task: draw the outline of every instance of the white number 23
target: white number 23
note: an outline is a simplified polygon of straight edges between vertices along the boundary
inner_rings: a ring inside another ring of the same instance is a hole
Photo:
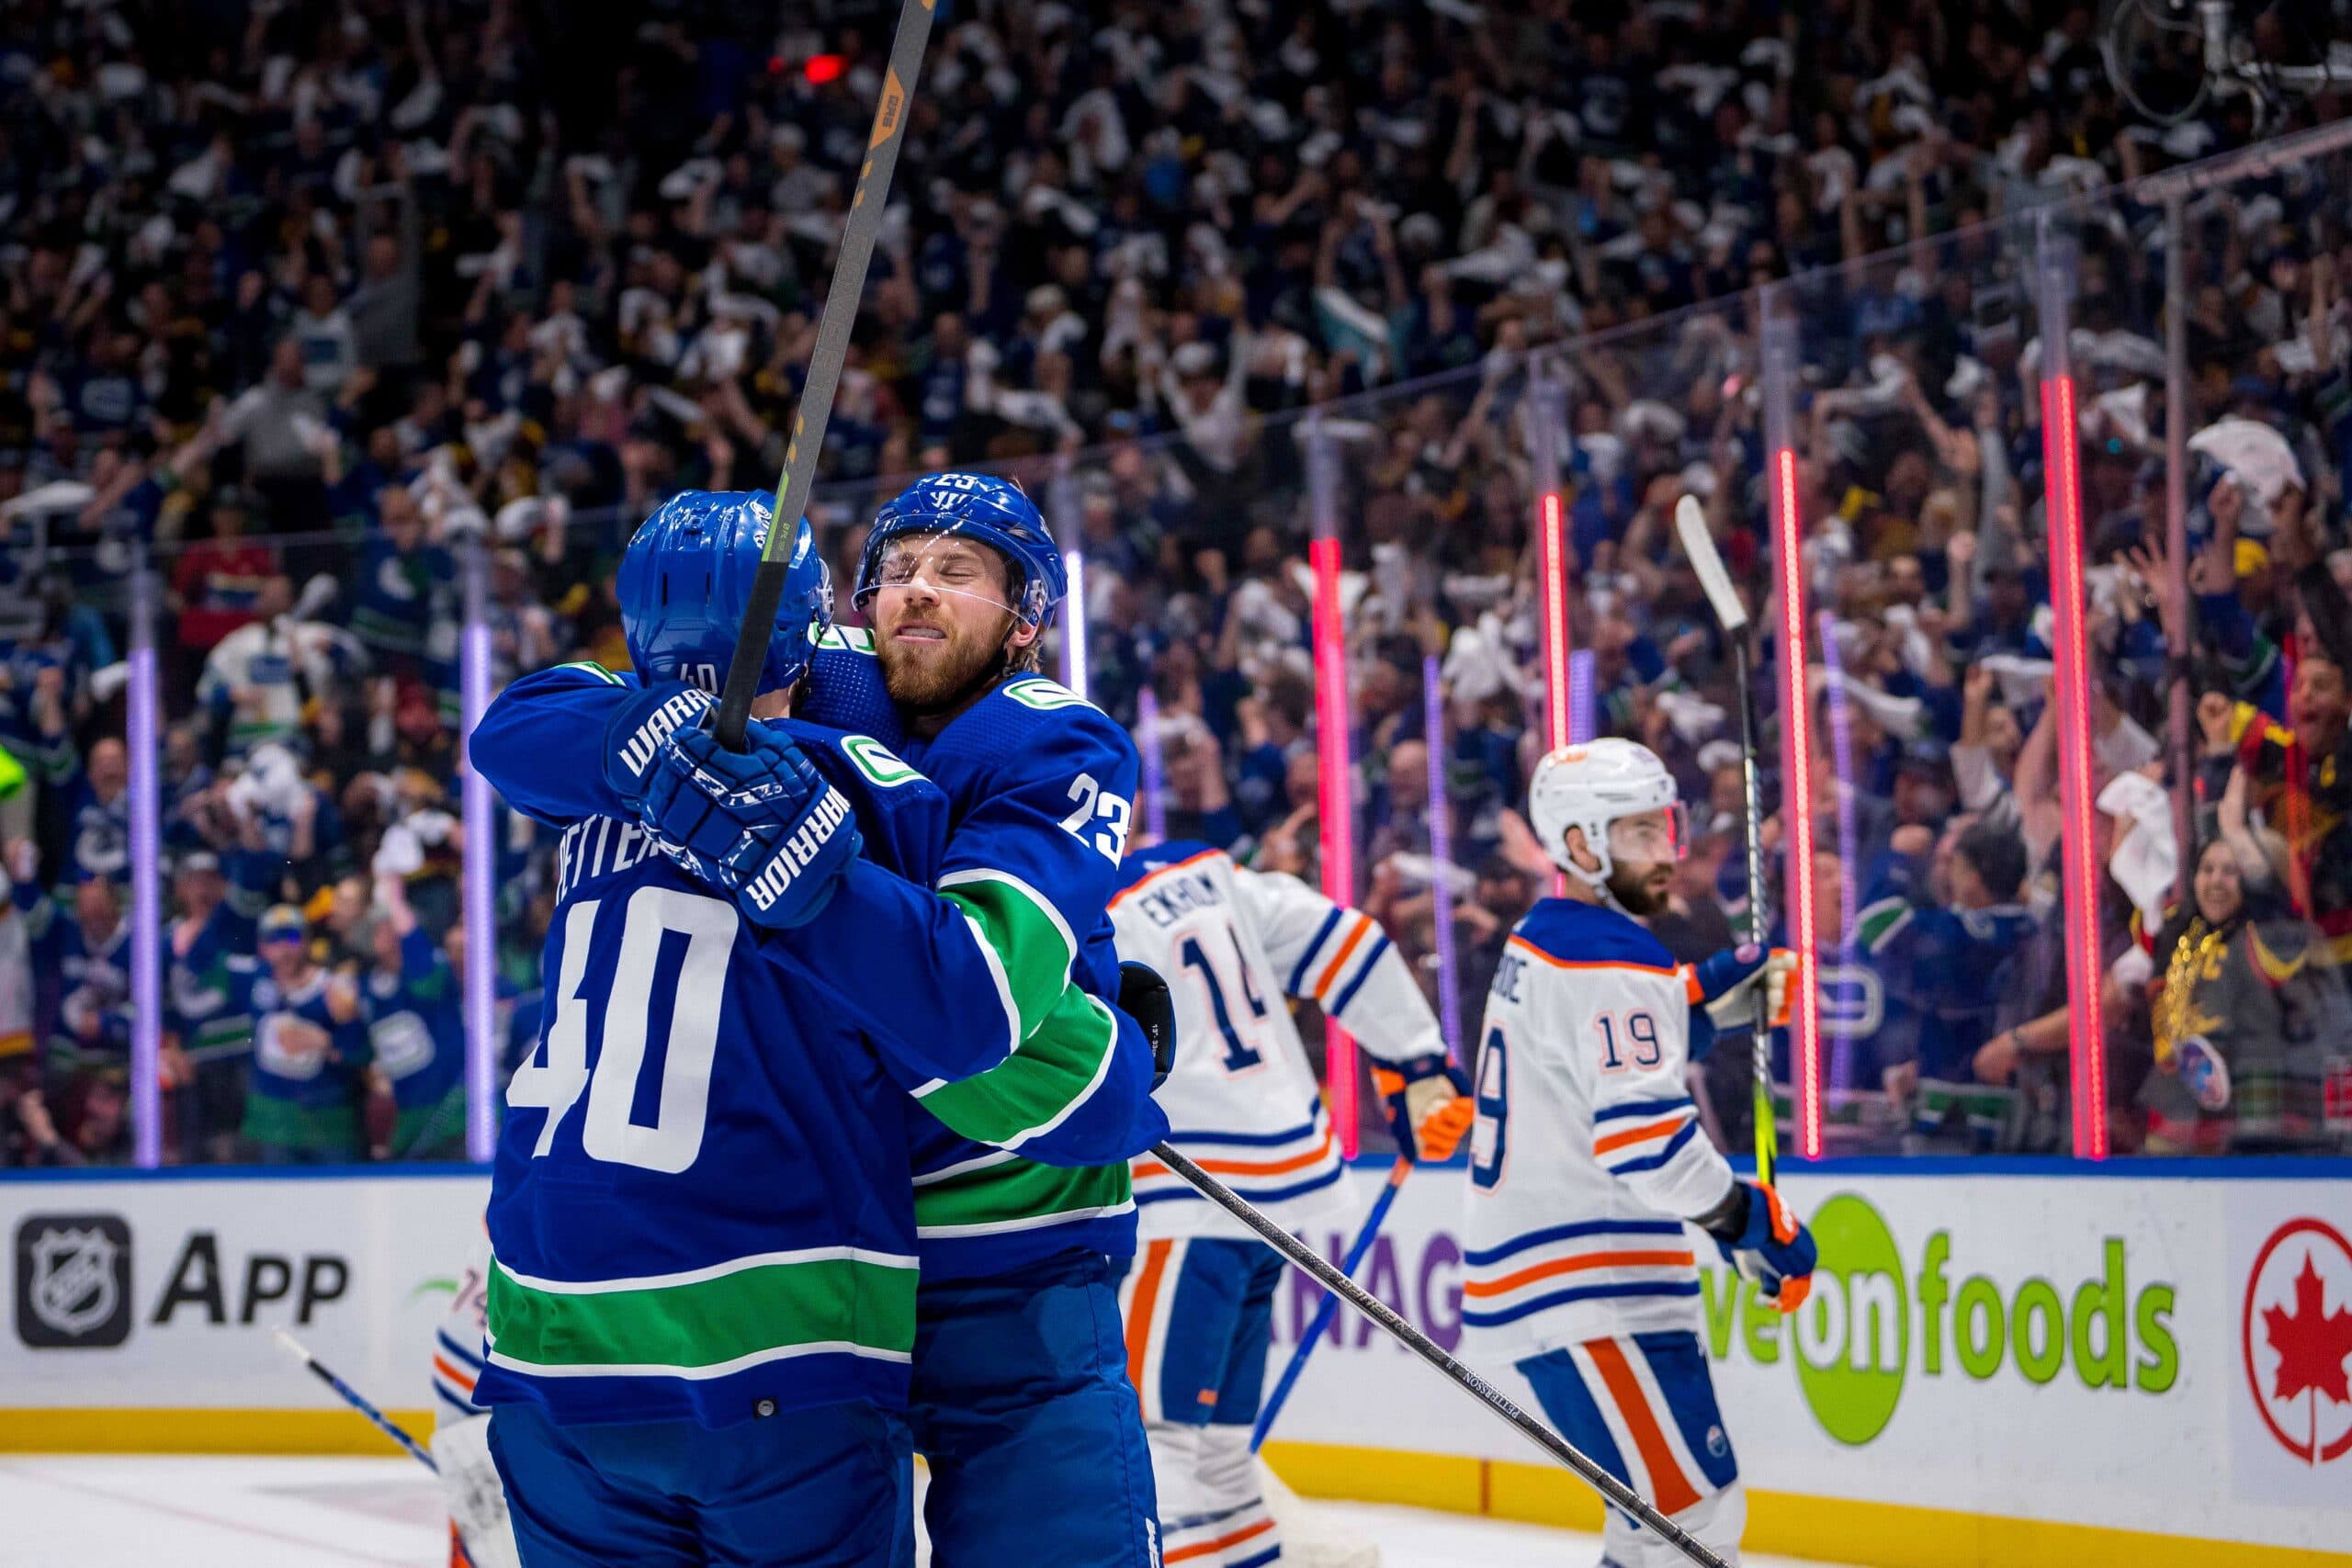
[[[1115,863],[1121,859],[1129,829],[1130,805],[1126,799],[1102,790],[1091,774],[1081,773],[1073,780],[1068,792],[1075,808],[1060,821],[1064,829]]]

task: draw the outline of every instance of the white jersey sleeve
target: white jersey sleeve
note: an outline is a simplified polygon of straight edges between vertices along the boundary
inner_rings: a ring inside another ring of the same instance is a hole
[[[1370,916],[1335,903],[1294,875],[1261,872],[1236,866],[1232,874],[1242,914],[1257,933],[1287,996],[1317,1003],[1327,1016],[1341,1023],[1375,1059],[1393,1064],[1445,1052],[1439,1023],[1401,954]]]

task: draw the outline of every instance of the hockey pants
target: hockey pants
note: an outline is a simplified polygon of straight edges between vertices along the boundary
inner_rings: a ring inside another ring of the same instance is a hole
[[[1141,1405],[1159,1492],[1163,1549],[1170,1568],[1265,1568],[1283,1560],[1281,1532],[1262,1496],[1249,1440],[1258,1414],[1270,1344],[1272,1302],[1286,1266],[1273,1248],[1255,1240],[1193,1238],[1148,1242],[1122,1285],[1128,1366]]]
[[[1706,1362],[1695,1333],[1659,1332],[1599,1339],[1523,1359],[1516,1364],[1532,1387],[1546,1416],[1560,1434],[1729,1562],[1736,1564],[1747,1511],[1735,1457],[1720,1415]],[[1607,1510],[1604,1564],[1609,1568],[1680,1568],[1686,1560],[1663,1540],[1612,1506]]]
[[[1151,1464],[1121,1344],[1114,1263],[1098,1254],[1065,1255],[1033,1263],[1004,1276],[923,1284],[920,1291],[910,1423],[931,1471],[923,1516],[936,1568],[1153,1568],[1158,1560]],[[900,1563],[913,1563],[911,1541]]]
[[[501,1405],[491,1424],[490,1448],[504,1488],[523,1568],[885,1568],[911,1551],[910,1463],[907,1427],[899,1414],[853,1402],[792,1410],[713,1430],[690,1420],[558,1427],[535,1404]]]

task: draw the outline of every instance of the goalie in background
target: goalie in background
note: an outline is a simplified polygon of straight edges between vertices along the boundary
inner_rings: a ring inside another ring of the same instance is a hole
[[[1685,1076],[1724,1027],[1752,1018],[1754,986],[1766,986],[1770,1017],[1784,1017],[1791,954],[1744,947],[1680,968],[1640,919],[1664,908],[1684,834],[1673,779],[1654,753],[1629,740],[1610,739],[1556,749],[1538,764],[1530,790],[1530,818],[1540,844],[1566,875],[1565,896],[1540,900],[1515,930],[1490,989],[1476,1067],[1476,1107],[1464,1240],[1464,1359],[1516,1365],[1557,1430],[1727,1561],[1735,1561],[1746,1515],[1736,1464],[1698,1337],[1700,1285],[1687,1222],[1713,1235],[1724,1257],[1784,1314],[1804,1301],[1815,1258],[1815,1241],[1772,1189],[1737,1179],[1702,1130]],[[1607,1568],[1668,1568],[1681,1554],[1612,1508],[1604,1531]]]

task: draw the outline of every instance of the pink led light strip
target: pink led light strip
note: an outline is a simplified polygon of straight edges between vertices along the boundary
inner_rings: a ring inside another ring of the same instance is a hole
[[[1317,694],[1318,764],[1318,810],[1323,892],[1342,908],[1352,905],[1352,837],[1349,696],[1340,590],[1340,542],[1334,537],[1312,539],[1308,550],[1315,581],[1313,629]],[[1326,1017],[1327,1082],[1342,1155],[1353,1158],[1358,1147],[1357,1055],[1353,1038],[1334,1020]]]
[[[2079,1158],[2104,1159],[2109,1151],[2104,1108],[2107,1097],[2099,936],[2099,864],[2093,785],[2095,775],[2089,727],[2088,658],[2085,620],[2084,547],[2079,484],[2075,388],[2070,374],[2045,378],[2042,388],[2044,455],[2048,481],[2050,570],[2055,622],[2055,674],[2064,819],[2064,867],[2069,1006],[2069,1042],[2075,1153]]]
[[[1816,973],[1810,713],[1806,677],[1803,529],[1794,450],[1784,446],[1772,454],[1781,614],[1780,658],[1782,773],[1781,809],[1790,896],[1785,916],[1798,966],[1791,1014],[1792,1071],[1796,1154],[1804,1160],[1819,1159],[1823,1156],[1822,1057],[1815,997]]]

